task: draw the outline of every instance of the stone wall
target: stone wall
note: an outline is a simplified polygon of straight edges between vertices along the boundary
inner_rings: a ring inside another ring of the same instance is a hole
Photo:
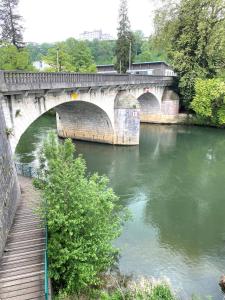
[[[20,197],[20,190],[14,164],[12,160],[12,154],[6,132],[6,128],[5,121],[0,102],[0,258],[4,249],[4,248],[8,233],[11,227],[16,210]],[[1,95],[0,98],[1,101]]]

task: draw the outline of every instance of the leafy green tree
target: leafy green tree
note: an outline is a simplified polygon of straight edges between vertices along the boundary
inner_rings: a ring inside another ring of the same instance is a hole
[[[16,11],[19,1],[20,0],[0,0],[0,16],[1,40],[5,42],[10,43],[17,47],[18,49],[24,46],[22,32],[23,28],[21,24],[22,18]]]
[[[138,30],[133,32],[133,36],[134,42],[133,49],[135,56],[138,56],[142,51],[142,47],[145,39],[144,37],[144,33],[140,30]]]
[[[87,42],[88,47],[91,49],[92,55],[96,64],[99,65],[108,64],[112,64],[114,59],[115,53],[115,46],[116,42],[113,40],[108,41],[103,41],[95,39],[95,40]]]
[[[120,4],[119,17],[118,40],[117,38],[116,45],[115,53],[116,55],[116,62],[115,66],[116,70],[120,73],[126,73],[127,70],[129,66],[129,59],[131,59],[131,63],[133,61],[134,57],[134,37],[131,31],[130,26],[130,22],[128,16],[127,0],[121,0]],[[131,51],[131,56],[130,54]]]
[[[195,85],[195,92],[196,94],[191,104],[192,109],[201,117],[205,118],[207,120],[216,125],[225,125],[225,82],[220,79],[210,79],[206,80],[198,79]]]
[[[69,38],[64,42],[56,43],[53,48],[50,48],[47,55],[42,57],[45,63],[50,66],[46,71],[54,72],[58,71],[61,72],[65,71],[70,72],[80,72],[84,73],[91,72],[96,72],[96,67],[93,60],[90,49],[87,47],[86,42],[78,41],[73,38]]]
[[[68,54],[65,43],[63,42],[59,42],[61,43],[56,43],[54,47],[49,49],[47,55],[42,57],[43,61],[50,66],[45,70],[51,72],[55,72],[59,71],[60,72],[67,71],[69,72],[74,70],[72,63],[72,57]]]
[[[35,185],[42,189],[43,201],[42,212],[45,217],[46,204],[47,202],[47,220],[49,236],[49,244],[48,249],[50,274],[56,291],[62,291],[70,294],[76,292],[86,289],[90,286],[96,286],[101,282],[100,278],[101,274],[114,264],[118,254],[118,249],[112,245],[112,241],[120,235],[122,223],[125,215],[124,211],[120,208],[117,197],[108,185],[108,179],[97,174],[86,176],[86,163],[82,157],[74,158],[75,147],[71,140],[67,139],[64,143],[59,143],[55,134],[51,134],[45,142],[40,161],[39,179],[35,181]]]
[[[138,62],[157,61],[167,61],[168,59],[165,51],[158,49],[155,47],[155,43],[153,39],[151,38],[150,37],[148,41],[144,41],[142,45],[140,54],[137,57],[136,55],[135,61]]]
[[[48,50],[51,48],[54,48],[54,44],[50,43],[44,43],[40,44],[36,43],[29,43],[26,45],[26,49],[28,50],[30,57],[31,61],[33,62],[37,61],[41,61],[43,56],[45,56],[48,54]]]
[[[225,0],[181,0],[180,2],[173,1],[169,1],[165,9],[158,13],[157,17],[156,36],[158,32],[162,40],[167,42],[163,45],[167,50],[170,59],[179,78],[179,87],[184,106],[188,108],[195,94],[195,80],[198,78],[212,78],[221,73],[224,68],[225,44],[225,37],[223,33],[225,26]]]
[[[70,38],[65,41],[66,51],[71,59],[71,64],[73,67],[73,71],[78,72],[84,72],[82,73],[89,72],[94,72],[96,71],[96,67],[90,49],[85,41],[78,41],[73,38]]]
[[[18,50],[16,46],[12,45],[6,45],[4,44],[0,46],[0,69],[3,70],[17,70],[34,71],[35,69],[31,63],[28,51],[26,49],[22,49]]]

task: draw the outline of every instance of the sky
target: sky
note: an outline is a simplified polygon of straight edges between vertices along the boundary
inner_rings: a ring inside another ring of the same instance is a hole
[[[108,33],[115,37],[116,35],[118,24],[118,16],[119,0],[20,0],[19,9],[20,14],[23,16],[25,29],[24,34],[24,40],[27,42],[35,42],[39,43],[46,42],[53,42],[65,40],[66,38],[73,37],[78,38],[80,33],[84,31],[92,31],[96,29],[102,29],[104,33]],[[155,5],[153,0],[128,0],[129,16],[131,24],[132,30],[142,30],[147,37],[153,32],[153,20]]]

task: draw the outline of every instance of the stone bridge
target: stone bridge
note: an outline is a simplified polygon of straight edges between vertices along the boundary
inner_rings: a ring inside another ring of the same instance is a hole
[[[179,108],[179,96],[173,91],[174,81],[174,77],[141,75],[93,74],[61,73],[32,73],[12,71],[0,71],[0,105],[2,106],[12,150],[14,152],[21,136],[32,123],[39,117],[50,109],[55,108],[57,113],[57,128],[59,136],[104,143],[123,145],[135,145],[139,144],[139,140],[140,122],[160,122],[163,120],[171,121],[177,116]]]

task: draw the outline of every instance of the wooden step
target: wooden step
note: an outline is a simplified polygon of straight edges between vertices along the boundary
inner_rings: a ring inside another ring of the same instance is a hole
[[[5,300],[7,299],[8,300],[23,300],[40,299],[44,299],[45,294],[44,291],[45,290],[40,290],[42,291],[36,291],[28,293],[21,295],[17,295],[13,297],[1,298]]]
[[[35,281],[31,283],[30,282],[23,284],[19,286],[15,289],[10,291],[11,290],[2,290],[1,293],[1,299],[8,299],[12,297],[21,296],[26,294],[30,294],[31,293],[40,291],[40,286],[44,286],[44,281]]]
[[[43,278],[33,277],[32,276],[31,280],[26,282],[14,285],[7,286],[3,287],[1,287],[1,293],[5,293],[17,291],[28,288],[32,286],[44,286],[44,275]],[[32,282],[32,277],[33,279],[33,281]]]
[[[37,250],[34,250],[21,253],[17,254],[17,253],[9,255],[4,255],[1,260],[1,262],[7,262],[16,261],[21,259],[25,259],[31,257],[38,256],[36,255],[44,254],[45,249],[41,249]]]
[[[11,277],[17,276],[29,273],[36,272],[44,270],[44,263],[38,263],[40,264],[36,264],[22,267],[16,267],[12,269],[8,269],[2,270],[0,272],[0,280],[4,278],[8,278],[9,281]]]
[[[18,260],[19,259],[9,262],[11,261],[7,262],[1,264],[1,268],[0,270],[5,270],[6,267],[9,271],[10,270],[17,267],[29,266],[30,265],[42,263],[44,260],[44,252],[43,254],[36,256],[26,258]]]
[[[8,237],[10,238],[11,237],[19,237],[20,235],[20,238],[25,236],[32,235],[36,232],[44,232],[44,228],[36,228],[34,229],[28,230],[17,232],[11,232]]]
[[[42,279],[44,276],[44,270],[40,271],[32,272],[20,275],[8,277],[2,278],[0,280],[0,288],[3,287],[16,285],[20,285],[19,284],[31,281],[38,279]]]

